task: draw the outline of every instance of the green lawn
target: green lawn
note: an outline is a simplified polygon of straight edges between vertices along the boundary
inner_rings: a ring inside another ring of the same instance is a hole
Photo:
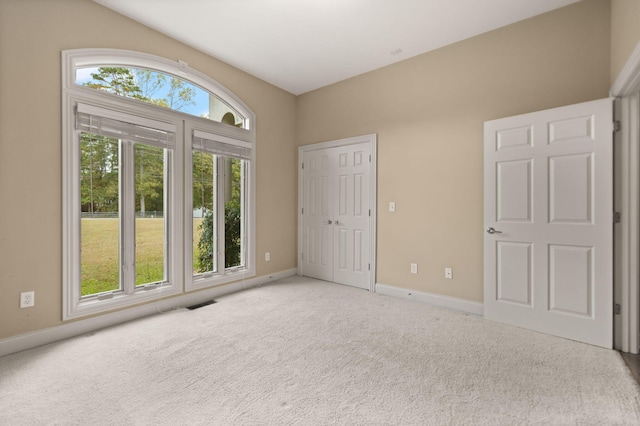
[[[81,219],[81,256],[82,264],[81,271],[82,295],[94,294],[119,288],[118,267],[119,258],[118,249],[118,219]]]
[[[84,218],[81,225],[82,239],[81,248],[82,268],[81,266],[82,295],[87,295],[119,289],[118,219],[96,219]],[[140,285],[163,280],[164,236],[164,221],[160,218],[137,218],[136,223],[137,240],[136,245],[136,285]],[[194,219],[194,262],[197,261],[197,244],[200,232],[197,228],[203,219]]]

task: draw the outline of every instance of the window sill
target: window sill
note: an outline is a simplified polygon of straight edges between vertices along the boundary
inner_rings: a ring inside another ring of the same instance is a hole
[[[139,288],[133,294],[113,293],[111,297],[100,297],[100,296],[83,299],[68,307],[64,310],[65,314],[63,318],[64,321],[105,313],[112,311],[150,302],[181,293],[181,289],[174,285],[164,284],[151,289],[144,287]]]
[[[186,292],[219,286],[220,285],[236,282],[255,277],[255,271],[248,268],[232,268],[226,270],[224,274],[201,275],[190,277],[188,277],[185,289]]]

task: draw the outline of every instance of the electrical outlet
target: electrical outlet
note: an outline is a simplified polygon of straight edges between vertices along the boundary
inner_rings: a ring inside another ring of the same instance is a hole
[[[418,272],[418,265],[415,263],[411,263],[410,266],[410,272],[413,274],[417,274]]]
[[[269,262],[270,260],[270,252],[265,252],[265,261]]]
[[[35,303],[35,293],[34,291],[30,291],[28,292],[21,292],[20,297],[20,308],[22,308],[33,307]]]
[[[446,279],[452,279],[452,268],[445,268],[444,274]]]

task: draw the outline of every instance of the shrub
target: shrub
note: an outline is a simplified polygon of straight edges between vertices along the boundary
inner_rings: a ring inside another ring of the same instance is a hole
[[[240,202],[236,199],[232,199],[225,204],[225,268],[239,266],[241,262],[241,221]],[[213,271],[214,262],[214,228],[213,224],[214,216],[212,210],[206,210],[202,222],[198,227],[201,232],[199,241],[197,246],[198,250],[199,272]]]

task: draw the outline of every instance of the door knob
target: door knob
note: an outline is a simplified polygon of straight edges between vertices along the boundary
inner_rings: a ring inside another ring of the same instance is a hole
[[[339,226],[341,223],[337,220],[336,219],[335,224]]]
[[[327,220],[327,224],[331,225],[333,223],[332,220]]]
[[[491,227],[487,228],[486,232],[490,234],[497,234],[495,233],[501,234],[502,232],[503,231],[498,231],[493,228],[494,227]]]

